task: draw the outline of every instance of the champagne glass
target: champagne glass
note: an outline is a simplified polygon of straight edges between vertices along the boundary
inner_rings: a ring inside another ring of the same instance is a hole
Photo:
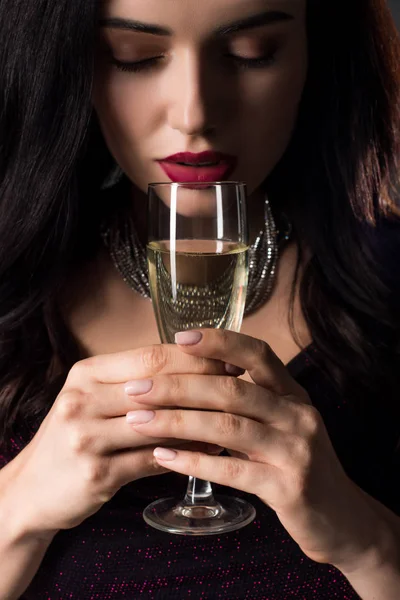
[[[246,187],[244,183],[230,182],[198,183],[155,183],[149,185],[148,237],[147,252],[152,303],[162,343],[174,343],[175,332],[203,328],[222,328],[239,331],[242,323],[246,297],[248,273],[248,230],[246,216]],[[187,535],[209,535],[236,530],[250,523],[255,517],[255,508],[243,499],[228,496],[214,497],[210,482],[190,477],[185,497],[180,500],[174,497],[157,500],[144,509],[143,517],[149,525],[166,532]]]

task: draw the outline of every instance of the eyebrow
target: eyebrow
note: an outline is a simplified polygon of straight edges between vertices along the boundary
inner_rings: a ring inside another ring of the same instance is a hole
[[[219,36],[226,36],[240,31],[252,29],[267,25],[293,20],[295,18],[288,13],[280,11],[267,11],[262,13],[250,16],[218,28],[214,31],[214,35]],[[173,36],[173,30],[156,25],[144,23],[134,20],[118,18],[106,18],[100,20],[100,26],[105,27],[128,30],[136,32],[140,32],[158,36]]]

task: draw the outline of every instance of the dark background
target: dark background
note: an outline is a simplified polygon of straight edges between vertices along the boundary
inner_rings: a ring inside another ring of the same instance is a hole
[[[394,17],[394,18],[399,29],[400,29],[400,0],[389,0],[389,6],[391,7]]]

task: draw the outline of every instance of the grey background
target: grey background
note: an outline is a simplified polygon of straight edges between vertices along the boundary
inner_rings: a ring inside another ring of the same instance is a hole
[[[394,18],[399,29],[400,29],[400,0],[389,0],[389,6],[391,7]]]

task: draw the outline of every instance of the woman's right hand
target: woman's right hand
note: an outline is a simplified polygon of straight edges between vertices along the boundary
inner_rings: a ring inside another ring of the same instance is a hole
[[[125,392],[127,382],[137,379],[150,378],[157,374],[197,373],[202,374],[226,374],[224,363],[217,361],[201,359],[182,353],[176,346],[161,344],[126,352],[94,357],[78,362],[70,371],[64,386],[33,439],[2,471],[4,485],[2,493],[11,514],[23,524],[25,533],[40,537],[53,536],[58,530],[73,528],[100,509],[124,485],[137,479],[164,473],[168,470],[159,466],[152,454],[157,445],[179,445],[183,448],[207,451],[204,444],[179,440],[166,440],[150,438],[135,431],[126,421],[126,413],[144,407]]]

